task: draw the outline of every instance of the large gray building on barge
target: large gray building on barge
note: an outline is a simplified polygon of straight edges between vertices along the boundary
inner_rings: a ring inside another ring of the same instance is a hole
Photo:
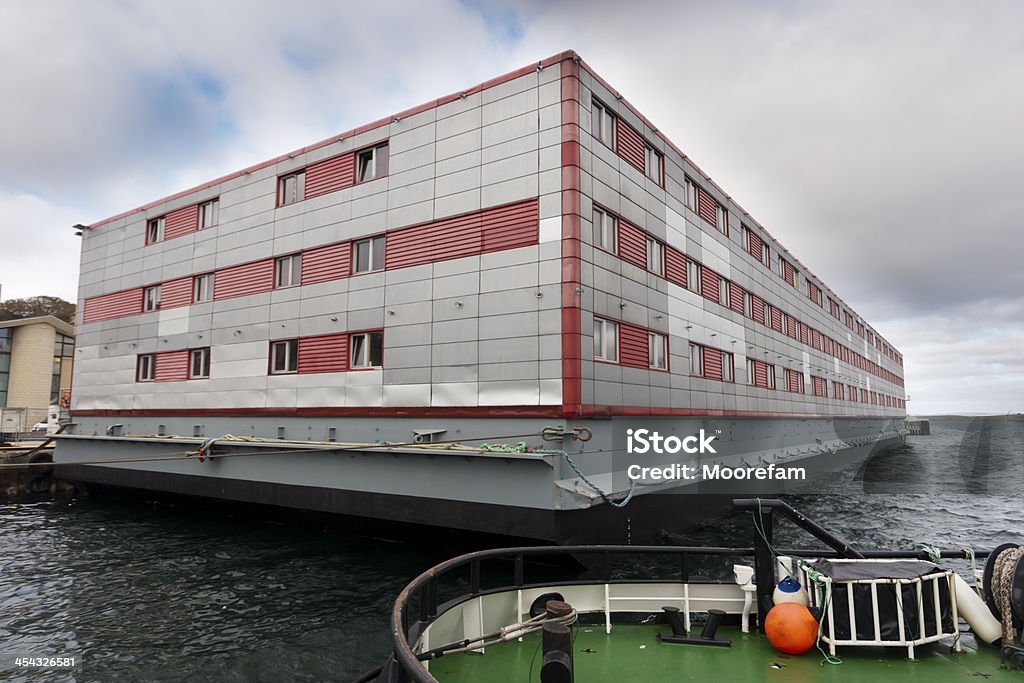
[[[682,520],[702,513],[695,500],[655,495],[665,489],[637,491],[629,515],[608,505],[631,487],[622,472],[622,435],[628,426],[692,435],[702,429],[718,434],[715,462],[837,465],[903,441],[903,356],[574,53],[566,53],[86,227],[84,232],[71,427],[59,443],[57,461],[110,460],[106,465],[64,465],[66,476],[83,485],[198,496],[339,513],[379,521],[433,525],[559,541],[620,538],[658,498]],[[412,441],[459,441],[469,446],[507,436],[562,453],[510,453],[411,445]],[[200,461],[183,454],[204,446],[247,456]],[[591,441],[542,439],[576,427],[590,429]],[[115,459],[176,455],[184,459],[117,463]]]

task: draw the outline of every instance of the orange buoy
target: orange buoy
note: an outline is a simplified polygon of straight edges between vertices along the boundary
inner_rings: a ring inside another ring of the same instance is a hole
[[[795,655],[804,653],[812,648],[817,641],[819,624],[804,605],[792,602],[776,604],[769,612],[765,621],[765,632],[772,645],[782,652]]]

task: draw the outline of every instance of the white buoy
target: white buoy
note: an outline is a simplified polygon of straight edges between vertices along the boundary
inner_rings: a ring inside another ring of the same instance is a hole
[[[954,573],[954,582],[957,612],[965,619],[978,639],[990,644],[1002,637],[1001,623],[994,617],[986,604],[968,584],[959,575]]]
[[[796,579],[786,575],[777,585],[773,593],[773,600],[776,605],[788,602],[798,603],[804,606],[808,606],[809,602],[807,591],[803,587]]]

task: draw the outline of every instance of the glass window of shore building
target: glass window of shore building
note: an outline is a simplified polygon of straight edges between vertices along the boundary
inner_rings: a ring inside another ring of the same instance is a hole
[[[59,397],[62,371],[65,364],[70,362],[74,352],[74,339],[57,332],[55,340],[53,364],[53,370],[51,382],[51,391],[50,404],[57,404]]]
[[[0,407],[6,407],[11,355],[11,342],[13,334],[13,330],[9,329],[0,329]]]

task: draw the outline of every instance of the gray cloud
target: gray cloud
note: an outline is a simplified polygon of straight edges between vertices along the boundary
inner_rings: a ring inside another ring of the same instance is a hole
[[[1024,409],[1020,259],[1024,138],[1019,129],[1024,116],[1024,4],[992,1],[979,7],[953,2],[614,3],[609,0],[501,3],[449,1],[395,7],[306,2],[298,11],[257,2],[0,4],[0,59],[19,66],[0,72],[0,88],[13,95],[0,112],[0,238],[54,241],[59,274],[42,283],[9,254],[0,254],[5,296],[72,291],[76,260],[68,222],[92,221],[480,81],[569,47],[579,52],[798,257],[905,353],[913,411]]]

